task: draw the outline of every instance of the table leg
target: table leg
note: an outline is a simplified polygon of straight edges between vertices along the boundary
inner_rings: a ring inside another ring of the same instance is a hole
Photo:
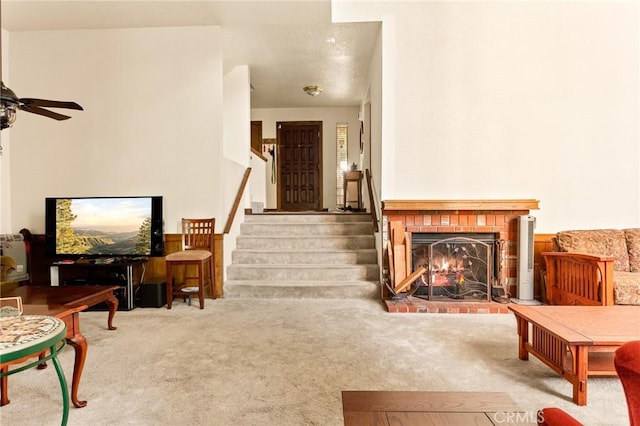
[[[57,357],[58,350],[55,345],[50,348],[52,356],[51,358],[58,376],[62,392],[63,400],[63,415],[61,425],[64,426],[67,424],[69,408],[69,396],[67,384],[65,376],[61,366]]]
[[[111,330],[116,330],[117,327],[114,327],[112,323],[113,323],[113,319],[116,313],[119,303],[119,301],[116,295],[112,293],[111,297],[110,298],[106,300],[109,309],[108,320],[108,329]]]
[[[347,178],[343,178],[343,208],[346,213],[347,209],[347,195],[348,183],[346,179]]]
[[[572,352],[575,358],[574,364],[575,374],[573,378],[573,400],[577,405],[582,406],[587,405],[587,383],[588,361],[588,348],[585,346],[576,346]]]
[[[198,265],[199,289],[198,287],[199,303],[199,307],[200,309],[204,309],[204,292],[205,278],[203,275],[204,266],[204,262],[202,260]],[[210,260],[213,261],[213,259]]]
[[[0,406],[7,405],[10,401],[8,398],[8,377],[5,375],[8,371],[8,367],[1,367],[0,371],[3,375],[0,379]]]
[[[529,338],[528,336],[529,332],[529,326],[528,321],[516,315],[517,323],[518,343],[518,347],[519,359],[524,360],[528,360],[529,353],[526,348]]]
[[[167,304],[167,309],[172,309],[173,291],[172,266],[167,261],[166,272],[166,282]]]
[[[77,395],[80,380],[86,358],[87,348],[87,343],[86,338],[79,332],[66,341],[74,348],[75,354],[73,375],[71,393],[71,400],[75,407],[80,408],[87,406],[87,401],[80,401]]]
[[[6,374],[8,371],[8,367],[2,367],[0,371],[3,375],[0,379],[0,406],[7,405],[10,401],[8,398],[8,377]],[[38,364],[37,369],[45,369],[47,366],[46,362],[41,362],[43,363]],[[44,359],[47,353],[43,352],[39,354],[39,359]]]

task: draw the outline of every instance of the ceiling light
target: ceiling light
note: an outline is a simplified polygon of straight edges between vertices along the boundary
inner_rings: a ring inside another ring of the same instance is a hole
[[[314,97],[320,94],[323,90],[323,88],[319,86],[315,85],[309,85],[311,86],[307,86],[303,87],[304,92],[308,94],[310,96]]]

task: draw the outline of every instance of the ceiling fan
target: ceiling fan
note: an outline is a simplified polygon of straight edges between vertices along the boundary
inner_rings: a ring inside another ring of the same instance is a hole
[[[78,110],[84,110],[81,106],[74,102],[49,100],[33,98],[18,98],[12,90],[7,87],[1,81],[0,106],[0,131],[11,126],[16,118],[16,113],[18,109],[47,117],[57,120],[65,120],[72,117],[51,111],[44,108],[58,108]]]

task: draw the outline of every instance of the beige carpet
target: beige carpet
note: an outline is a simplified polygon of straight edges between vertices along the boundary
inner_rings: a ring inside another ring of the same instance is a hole
[[[69,425],[278,425],[342,425],[341,390],[491,391],[508,393],[522,409],[533,413],[540,407],[559,406],[587,425],[628,425],[626,401],[618,378],[593,378],[588,381],[588,406],[580,407],[571,402],[571,386],[536,359],[521,362],[517,357],[515,321],[511,314],[389,314],[378,300],[291,300],[207,299],[204,311],[176,300],[172,310],[147,308],[117,313],[115,320],[117,331],[107,331],[105,312],[86,312],[81,314],[81,325],[90,345],[79,396],[89,401],[87,408],[70,408]],[[57,425],[61,418],[61,396],[54,369],[51,365],[45,370],[29,370],[9,377],[10,404],[0,409],[1,425]],[[73,349],[67,346],[61,355],[68,380],[72,373]]]

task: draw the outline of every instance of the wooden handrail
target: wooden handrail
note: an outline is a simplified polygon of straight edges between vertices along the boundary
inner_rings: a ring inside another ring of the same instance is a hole
[[[262,153],[255,149],[256,148],[251,147],[251,152],[257,157],[265,162],[267,162],[268,161],[266,157],[262,155]]]
[[[365,169],[365,172],[367,181],[367,185],[369,196],[370,206],[372,217],[374,232],[378,232],[379,230],[377,215],[376,211],[377,211],[374,198],[372,189],[371,176],[369,169]]]
[[[244,174],[242,181],[239,188],[233,205],[228,217],[224,230],[224,235],[229,233],[233,223],[233,220],[236,214],[238,209],[251,172],[251,168],[247,167]]]

